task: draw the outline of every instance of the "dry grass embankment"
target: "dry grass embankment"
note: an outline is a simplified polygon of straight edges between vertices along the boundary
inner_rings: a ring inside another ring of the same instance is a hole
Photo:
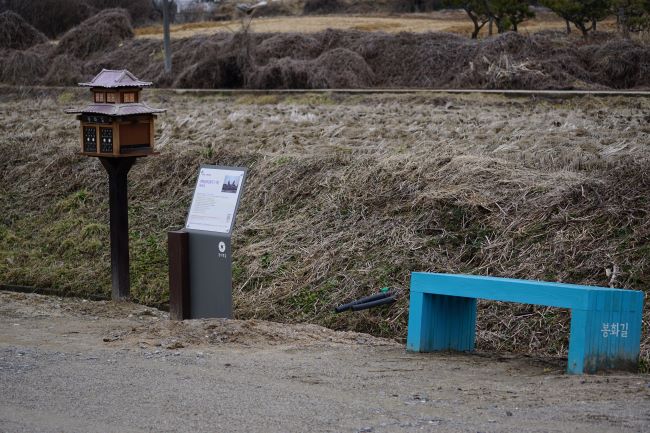
[[[154,304],[167,302],[166,231],[183,226],[199,163],[247,166],[250,174],[234,236],[234,286],[237,317],[313,323],[388,336],[405,337],[409,273],[415,270],[495,275],[647,290],[650,285],[650,158],[648,153],[650,100],[641,98],[576,98],[564,100],[489,96],[350,96],[332,95],[192,96],[154,90],[147,100],[170,111],[159,119],[157,137],[162,155],[139,162],[130,174],[130,208],[133,297],[140,302]],[[86,92],[5,91],[1,93],[0,154],[0,282],[53,288],[73,294],[110,293],[106,174],[96,159],[77,156],[78,123],[62,109],[87,97]],[[566,353],[568,314],[564,310],[488,302],[480,304],[478,347],[555,355]],[[333,315],[333,305],[376,291],[382,285],[402,291],[397,305],[356,314]],[[642,350],[645,364],[650,360],[649,309],[647,305]]]

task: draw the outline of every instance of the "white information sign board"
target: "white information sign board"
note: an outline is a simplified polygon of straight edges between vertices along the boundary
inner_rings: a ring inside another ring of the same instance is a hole
[[[222,233],[230,233],[236,213],[245,175],[245,170],[241,168],[203,166],[200,170],[185,228]]]

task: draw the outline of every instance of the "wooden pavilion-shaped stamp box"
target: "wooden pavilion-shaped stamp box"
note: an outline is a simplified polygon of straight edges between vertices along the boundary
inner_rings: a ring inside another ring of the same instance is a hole
[[[154,121],[157,113],[161,113],[166,110],[153,108],[141,101],[140,93],[144,87],[152,86],[151,82],[141,81],[127,70],[111,70],[103,69],[92,81],[78,84],[81,86],[90,87],[93,97],[92,103],[82,108],[65,110],[69,113],[79,113],[78,119],[81,123],[81,154],[89,156],[104,157],[133,157],[150,155],[154,153]]]

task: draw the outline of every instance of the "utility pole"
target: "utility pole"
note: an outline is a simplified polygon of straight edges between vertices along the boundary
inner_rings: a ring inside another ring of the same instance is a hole
[[[163,16],[163,36],[164,58],[164,69],[166,74],[171,74],[172,68],[171,56],[170,37],[169,7],[169,0],[162,0]]]

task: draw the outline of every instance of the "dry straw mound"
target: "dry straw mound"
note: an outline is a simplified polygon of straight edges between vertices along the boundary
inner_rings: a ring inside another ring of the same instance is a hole
[[[49,64],[49,68],[47,73],[44,78],[44,81],[51,85],[58,85],[62,86],[83,81],[88,76],[83,74],[82,65],[75,57],[67,54],[63,54],[53,57]]]
[[[31,85],[35,83],[39,83],[42,78],[48,71],[48,66],[47,57],[40,53],[32,50],[0,50],[0,82],[17,85]]]
[[[82,60],[84,74],[91,77],[96,74],[103,68],[110,69],[125,68],[134,73],[139,77],[149,80],[156,80],[156,85],[158,85],[158,75],[163,71],[162,58],[163,60],[160,44],[150,40],[142,39],[134,39],[126,41],[116,48],[105,53],[100,52],[93,56],[88,60],[84,62]]]
[[[235,54],[229,54],[212,57],[209,57],[204,60],[192,65],[181,72],[174,82],[174,87],[215,88],[241,88],[244,80],[242,73],[242,67],[243,59]]]
[[[260,89],[311,88],[477,88],[506,89],[565,89],[648,88],[650,84],[650,46],[646,43],[621,39],[614,35],[600,34],[593,40],[570,38],[559,32],[542,32],[531,35],[507,33],[479,40],[471,40],[460,35],[444,33],[393,33],[329,30],[313,34],[263,34],[221,33],[172,41],[173,74],[167,77],[163,70],[163,55],[160,41],[134,38],[128,15],[123,9],[111,9],[91,18],[66,34],[56,49],[56,55],[66,55],[71,64],[65,66],[61,77],[51,72],[42,81],[46,84],[75,84],[79,68],[87,79],[103,68],[125,68],[162,86],[198,88],[256,88]],[[6,62],[18,62],[4,67],[3,82],[16,84],[20,69],[38,61],[53,62],[53,55],[48,51],[30,49],[31,55],[2,55]],[[25,70],[24,77],[34,77],[33,71]]]
[[[47,37],[42,33],[28,23],[19,15],[11,11],[6,11],[0,14],[0,49],[18,49],[22,50],[41,43],[47,42]]]
[[[618,88],[626,88],[638,86],[650,86],[650,49],[632,41],[628,40],[615,40],[611,41],[607,41],[601,45],[592,48],[592,53],[591,57],[594,65],[594,70],[601,80],[611,82],[611,87]]]
[[[609,42],[578,45],[561,34],[548,32],[532,36],[510,33],[475,41],[454,34],[438,33],[416,34],[410,33],[390,34],[353,31],[329,30],[311,35],[290,34],[270,35],[255,35],[252,43],[255,48],[249,73],[253,76],[247,82],[248,86],[257,88],[320,87],[326,81],[328,87],[334,87],[334,83],[348,83],[349,87],[478,88],[515,89],[630,88],[648,86],[648,60],[650,47],[637,42],[621,40],[610,36]],[[346,64],[351,52],[358,54],[359,79],[336,80],[295,79],[292,86],[290,76],[301,76],[301,71],[331,73],[336,73],[337,65]],[[317,66],[306,61],[322,56]]]
[[[338,48],[328,51],[319,56],[313,63],[314,67],[314,71],[312,77],[313,87],[332,88],[359,88],[372,87],[375,80],[374,72],[367,64],[362,56],[355,52],[344,48]]]
[[[127,11],[123,9],[107,9],[86,20],[76,27],[67,32],[60,40],[58,48],[58,53],[63,54],[68,54],[83,59],[94,53],[108,51],[116,48],[121,42],[134,36],[133,30],[130,17]]]
[[[372,70],[360,55],[350,50],[343,48],[337,48],[326,52],[314,60],[296,60],[286,57],[272,60],[265,65],[255,68],[248,78],[248,86],[253,88],[266,89],[273,89],[282,88],[286,89],[299,88],[319,89],[334,88],[363,88],[372,87],[375,78]]]
[[[244,86],[245,76],[245,71],[250,63],[249,51],[251,40],[244,35],[236,34],[226,38],[216,37],[203,40],[197,45],[190,40],[186,40],[180,52],[186,54],[182,60],[174,56],[175,67],[182,68],[174,82],[174,87],[221,88],[239,88]],[[183,59],[187,62],[188,66],[183,68]],[[194,45],[195,49],[187,47],[188,43]]]
[[[257,68],[249,75],[249,83],[251,88],[268,89],[313,88],[312,79],[312,68],[309,62],[284,57],[279,59],[274,59],[265,65]]]
[[[265,64],[274,59],[279,59],[287,57],[298,59],[311,59],[317,57],[322,51],[322,44],[316,38],[306,34],[295,33],[291,33],[286,35],[280,34],[270,36],[261,40],[255,46],[255,53],[258,63]]]

